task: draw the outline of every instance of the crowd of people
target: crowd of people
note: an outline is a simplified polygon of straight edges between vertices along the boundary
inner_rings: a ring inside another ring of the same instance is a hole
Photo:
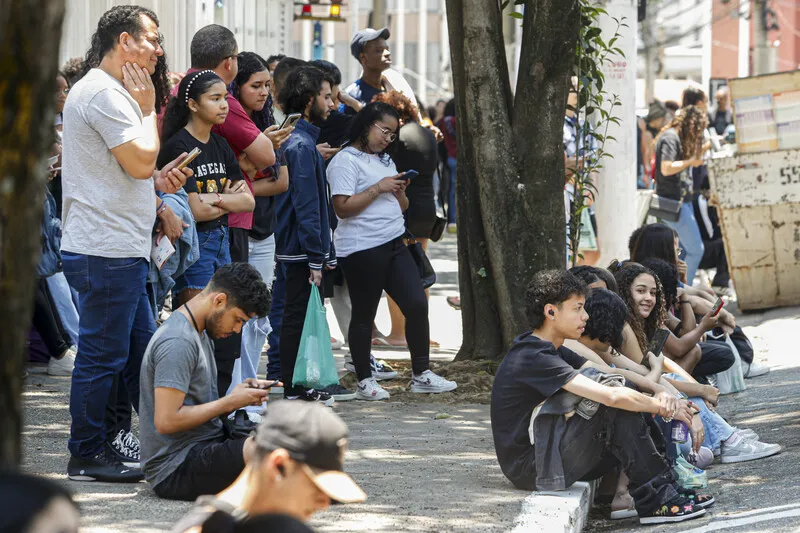
[[[519,336],[497,370],[492,392],[491,417],[495,448],[503,473],[519,489],[562,490],[578,480],[602,479],[616,488],[611,503],[611,519],[638,517],[642,524],[676,522],[701,516],[715,499],[699,490],[708,487],[704,470],[718,457],[723,464],[761,459],[781,452],[780,445],[761,442],[752,430],[733,427],[717,412],[721,391],[714,385],[728,372],[742,372],[749,379],[767,370],[754,364],[752,346],[731,315],[715,307],[716,296],[709,287],[685,285],[685,265],[679,258],[678,235],[664,224],[650,224],[636,230],[629,241],[630,260],[614,262],[608,270],[586,265],[567,270],[538,272],[526,290],[526,313],[532,330]],[[661,334],[664,340],[662,346],[652,343]],[[683,423],[683,435],[675,429],[677,423]]]
[[[388,29],[358,31],[350,48],[364,75],[344,91],[340,71],[333,63],[240,51],[232,31],[214,23],[197,31],[190,42],[191,68],[185,73],[169,72],[156,12],[137,6],[116,6],[102,15],[85,58],[68,62],[56,80],[56,141],[51,159],[34,327],[44,344],[49,374],[71,376],[68,478],[77,481],[136,482],[146,479],[163,498],[187,500],[221,492],[243,478],[260,489],[291,486],[309,496],[302,518],[332,501],[362,501],[363,491],[339,475],[346,431],[338,417],[304,406],[356,399],[374,401],[390,398],[378,382],[399,374],[371,354],[373,344],[408,345],[412,359],[411,393],[446,393],[458,386],[431,371],[427,293],[411,245],[424,247],[442,234],[442,199],[454,198],[454,179],[440,188],[440,168],[449,168],[439,151],[454,146],[455,122],[440,106],[429,109],[447,133],[443,134],[401,78],[392,82],[383,74],[391,65]],[[299,385],[293,377],[313,284],[323,298],[330,298],[351,353],[345,367],[358,376],[355,392],[338,384],[319,390]],[[394,305],[392,335],[381,335],[374,325],[378,304],[385,291]],[[257,377],[262,350],[268,345],[267,381]],[[266,417],[264,407],[269,393],[281,394],[286,401],[272,404]],[[139,415],[139,436],[130,429],[133,409]],[[273,455],[269,475],[257,468]]]
[[[68,478],[77,481],[148,482],[159,497],[199,502],[175,530],[182,532],[218,519],[237,531],[249,531],[272,519],[288,531],[307,531],[302,522],[331,503],[363,502],[366,494],[341,470],[348,428],[329,408],[336,401],[389,399],[380,383],[399,374],[372,354],[373,346],[403,346],[411,352],[411,393],[448,393],[458,385],[431,371],[427,288],[418,261],[429,243],[456,224],[456,120],[453,100],[426,109],[401,79],[384,75],[391,64],[389,29],[365,29],[352,36],[351,53],[364,69],[361,77],[343,90],[341,72],[333,63],[240,51],[232,31],[215,23],[198,30],[190,42],[191,68],[185,73],[169,72],[156,13],[137,6],[116,6],[102,15],[85,58],[68,62],[56,78],[56,142],[51,160],[33,322],[51,375],[71,376]],[[651,105],[641,154],[654,175],[657,196],[680,201],[676,219],[637,228],[630,240],[630,259],[602,269],[591,266],[537,273],[527,290],[527,313],[532,331],[519,336],[497,371],[492,394],[492,430],[501,470],[518,488],[560,490],[577,480],[606,476],[616,487],[611,517],[638,516],[643,524],[699,517],[715,499],[694,489],[705,488],[703,470],[718,456],[722,462],[748,461],[780,453],[780,445],[762,443],[754,432],[731,427],[716,411],[720,393],[716,380],[736,369],[749,379],[769,370],[754,363],[752,346],[729,312],[715,309],[715,289],[694,282],[697,268],[717,268],[714,288],[728,285],[727,265],[712,205],[695,189],[707,187],[707,175],[685,172],[702,167],[707,118],[703,92],[689,91],[672,119],[660,102]],[[345,340],[330,339],[332,346],[350,345],[344,368],[356,375],[356,391],[337,384],[317,390],[293,380],[310,298],[329,299]],[[582,121],[568,110],[564,126],[565,161],[572,170],[597,150]],[[388,295],[393,330],[384,336],[374,324],[383,293]],[[64,503],[64,492],[44,486],[41,508]],[[724,131],[725,108],[719,108],[711,125]],[[267,379],[258,378],[263,349],[267,348]],[[652,340],[663,334],[663,353],[653,353]],[[139,415],[139,436],[130,428],[133,410]],[[685,423],[688,439],[675,434],[675,423]],[[284,398],[263,408],[270,393]],[[583,223],[596,231],[590,209]]]

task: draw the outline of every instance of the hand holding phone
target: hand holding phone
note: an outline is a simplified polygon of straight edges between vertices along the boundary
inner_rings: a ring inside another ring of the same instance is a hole
[[[279,129],[283,129],[289,126],[294,126],[302,117],[302,113],[293,113],[286,116]]]
[[[720,297],[718,297],[718,298],[712,307],[712,316],[715,317],[719,314],[724,305],[724,300]]]
[[[406,180],[410,180],[417,177],[419,174],[419,172],[415,170],[407,170],[402,177],[398,178],[401,179]]]
[[[176,166],[176,170],[182,170],[198,156],[199,156],[202,151],[196,146],[187,156],[183,161]]]

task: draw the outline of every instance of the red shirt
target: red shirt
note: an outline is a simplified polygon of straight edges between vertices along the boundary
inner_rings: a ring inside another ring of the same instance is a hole
[[[237,157],[257,139],[258,135],[262,133],[245,111],[237,99],[229,93],[227,99],[229,110],[226,120],[223,124],[214,126],[211,130],[225,138]],[[253,212],[245,212],[243,213],[230,213],[228,219],[228,226],[250,230],[253,226]],[[252,183],[247,175],[242,174],[252,194],[254,189]],[[180,86],[176,83],[171,92],[171,96],[176,96]],[[188,69],[186,76],[198,71],[201,69]],[[159,116],[159,129],[162,120],[164,109]]]

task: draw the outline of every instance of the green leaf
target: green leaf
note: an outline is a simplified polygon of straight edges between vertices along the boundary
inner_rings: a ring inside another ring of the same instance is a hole
[[[509,16],[516,19],[522,20],[524,17],[523,13],[517,12],[516,11],[508,13],[508,17]]]

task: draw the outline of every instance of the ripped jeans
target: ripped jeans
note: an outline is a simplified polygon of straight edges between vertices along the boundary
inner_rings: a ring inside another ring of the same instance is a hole
[[[645,418],[650,415],[610,408],[603,405],[589,421],[575,415],[569,421],[561,441],[560,450],[566,487],[577,481],[587,481],[596,479],[620,465],[630,479],[629,489],[639,516],[649,515],[677,495],[677,486],[671,469],[657,449],[651,433],[651,427]]]
[[[693,402],[700,412],[700,416],[703,423],[705,435],[703,446],[713,450],[721,446],[721,442],[726,440],[731,437],[734,432],[734,428],[727,423],[722,416],[708,408],[702,398],[698,397],[693,397],[688,399]],[[681,450],[684,456],[688,456],[691,446],[691,437],[687,442],[680,445]],[[678,381],[686,381],[683,377],[676,374],[670,373],[663,376]]]

